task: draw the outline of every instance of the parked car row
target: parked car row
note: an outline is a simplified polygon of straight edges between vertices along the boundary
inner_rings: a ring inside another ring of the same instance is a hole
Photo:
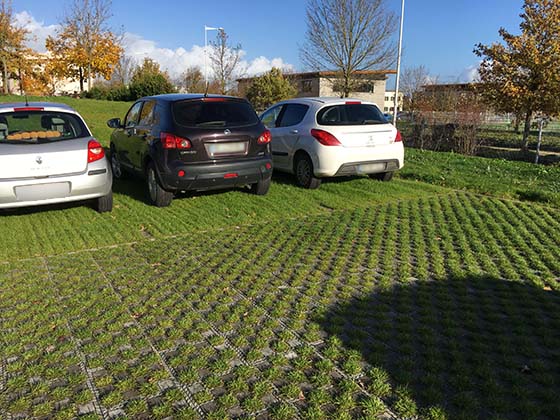
[[[280,102],[267,109],[259,118],[248,101],[235,97],[195,94],[167,94],[142,98],[132,105],[123,119],[113,118],[106,123],[114,130],[111,136],[109,162],[100,143],[93,138],[85,122],[76,111],[66,105],[49,103],[0,104],[0,209],[82,200],[92,201],[99,212],[111,211],[112,205],[112,177],[119,178],[129,175],[144,179],[150,203],[159,207],[168,206],[177,192],[246,187],[256,195],[265,195],[269,189],[273,169],[294,174],[299,186],[310,189],[319,187],[322,178],[362,174],[387,181],[403,166],[404,150],[400,133],[389,123],[375,104],[356,100],[331,98],[301,98]]]

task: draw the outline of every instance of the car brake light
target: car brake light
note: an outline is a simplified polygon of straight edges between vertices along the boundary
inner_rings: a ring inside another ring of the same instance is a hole
[[[360,105],[361,103],[361,101],[346,101],[345,104],[348,105]]]
[[[160,138],[161,142],[164,149],[191,149],[192,145],[189,139],[183,138],[170,133],[160,132]]]
[[[399,130],[397,130],[396,135],[394,142],[402,142],[402,136]]]
[[[326,146],[337,146],[341,145],[340,141],[333,135],[327,131],[315,129],[311,129],[311,135],[318,141],[322,144]]]
[[[225,102],[226,99],[221,97],[205,97],[201,99],[203,100],[201,101],[208,102]]]
[[[265,130],[259,137],[257,141],[257,143],[263,145],[263,144],[267,144],[271,142],[271,134],[269,130]]]
[[[16,107],[18,108],[14,108],[14,112],[18,112],[35,111],[42,111],[45,109],[42,107]]]
[[[91,163],[97,161],[101,159],[105,156],[104,150],[100,143],[96,140],[90,140],[88,143],[88,163]]]

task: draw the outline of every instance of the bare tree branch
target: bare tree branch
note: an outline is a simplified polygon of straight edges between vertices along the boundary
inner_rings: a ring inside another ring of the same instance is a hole
[[[395,47],[392,37],[396,27],[396,19],[394,15],[386,10],[384,0],[308,0],[307,9],[307,17],[308,25],[306,35],[307,41],[300,49],[300,56],[302,61],[306,66],[315,71],[328,70],[336,70],[342,79],[342,96],[348,96],[352,87],[352,75],[357,71],[377,69],[393,65],[395,60]]]
[[[211,45],[212,49],[210,55],[211,64],[215,75],[215,77],[220,86],[221,94],[225,94],[232,89],[232,85],[237,75],[241,58],[241,45],[239,44],[234,47],[228,45],[228,36],[224,30],[220,29],[216,38],[216,42],[212,42]]]

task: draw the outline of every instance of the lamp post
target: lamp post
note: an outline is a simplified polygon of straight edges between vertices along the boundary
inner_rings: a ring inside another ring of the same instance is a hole
[[[398,108],[399,96],[399,89],[400,69],[401,65],[402,43],[403,28],[404,16],[405,0],[401,0],[401,7],[400,26],[399,41],[398,46],[397,69],[396,81],[395,90],[395,97],[393,111],[393,125],[397,126],[396,125]]]
[[[219,27],[210,27],[205,25],[204,27],[205,37],[204,58],[204,68],[205,82],[207,88],[208,86],[207,63],[207,31],[212,30],[223,30],[223,28]]]

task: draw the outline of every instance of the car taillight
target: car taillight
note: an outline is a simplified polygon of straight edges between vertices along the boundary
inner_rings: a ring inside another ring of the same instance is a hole
[[[105,156],[104,150],[100,143],[96,140],[90,140],[88,143],[88,163],[91,163],[97,161],[101,159]]]
[[[164,149],[191,149],[192,145],[189,139],[183,138],[170,133],[160,132],[160,138],[161,142]]]
[[[396,135],[394,142],[402,142],[402,136],[399,130],[397,130]]]
[[[267,144],[271,142],[271,134],[269,130],[265,130],[259,137],[257,141],[257,143],[263,145],[263,144]]]
[[[311,131],[311,135],[318,141],[322,144],[326,146],[338,146],[342,144],[339,141],[335,136],[328,132],[323,130],[313,129]]]

